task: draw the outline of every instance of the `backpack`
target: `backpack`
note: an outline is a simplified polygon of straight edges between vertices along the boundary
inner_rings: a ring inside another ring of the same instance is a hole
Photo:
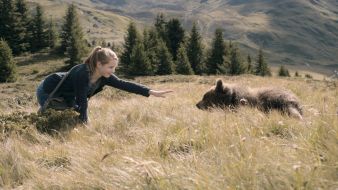
[[[64,110],[70,108],[71,108],[67,103],[63,97],[53,97],[56,92],[57,91],[68,76],[70,73],[76,66],[74,66],[74,67],[70,69],[57,85],[54,89],[49,95],[43,106],[38,110],[38,113],[42,113],[46,111],[48,109],[60,110]]]

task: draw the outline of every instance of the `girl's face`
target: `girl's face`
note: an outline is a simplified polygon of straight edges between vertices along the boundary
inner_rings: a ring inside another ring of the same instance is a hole
[[[114,73],[117,66],[118,65],[117,60],[113,59],[108,63],[106,64],[101,64],[101,62],[98,62],[97,64],[97,68],[100,75],[106,78],[110,77],[112,73],[113,74]]]

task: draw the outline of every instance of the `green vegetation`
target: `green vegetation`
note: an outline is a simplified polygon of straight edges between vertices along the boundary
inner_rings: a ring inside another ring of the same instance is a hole
[[[48,38],[46,22],[45,23],[44,14],[42,8],[40,5],[37,5],[35,10],[35,14],[33,20],[32,18],[31,33],[32,31],[31,42],[30,51],[32,52],[36,52],[41,50],[44,48],[48,47]]]
[[[242,60],[240,52],[238,48],[237,47],[233,47],[231,50],[230,55],[230,59],[229,74],[232,75],[237,75],[242,74],[246,72],[246,68],[250,67],[249,66],[245,67],[244,64],[243,60]]]
[[[261,76],[271,76],[271,73],[270,68],[269,68],[264,56],[262,48],[261,50],[260,48],[259,53],[257,58],[257,62],[255,70],[255,74]]]
[[[338,82],[325,82],[312,80],[294,79],[286,80],[274,77],[266,78],[254,76],[236,76],[236,83],[256,87],[271,85],[289,89],[296,93],[303,105],[310,105],[304,107],[304,122],[273,112],[267,115],[249,107],[244,107],[235,112],[216,110],[211,112],[198,110],[194,105],[213,84],[219,76],[171,76],[139,77],[135,80],[159,90],[169,86],[176,91],[166,99],[147,99],[136,95],[116,94],[116,90],[108,89],[90,101],[90,124],[87,128],[76,124],[76,115],[69,112],[51,112],[39,117],[34,113],[37,108],[36,104],[24,106],[27,108],[33,107],[32,113],[18,112],[14,109],[9,113],[0,115],[0,146],[1,188],[63,188],[86,189],[96,188],[118,189],[122,186],[128,189],[145,189],[149,188],[166,189],[197,189],[210,188],[214,189],[237,188],[249,189],[253,187],[269,189],[316,188],[328,189],[337,186],[336,165],[338,156],[337,141],[338,122],[336,111]],[[224,80],[231,81],[233,77],[223,77]],[[47,129],[58,129],[48,132],[43,131]],[[313,89],[323,89],[323,91],[313,91]],[[299,86],[303,87],[300,91]]]
[[[227,48],[225,42],[224,43],[223,33],[222,29],[216,29],[215,34],[207,60],[207,73],[210,74],[225,74],[227,71],[227,63],[225,59],[225,55],[227,51],[226,48]]]
[[[69,65],[72,66],[82,63],[82,59],[85,55],[86,54],[84,42],[82,29],[80,25],[76,9],[76,8],[73,4],[68,7],[65,18],[64,19],[65,21],[62,27],[61,36],[62,41],[61,43],[61,47],[60,49],[61,53],[66,53],[69,59],[65,62]]]
[[[191,64],[191,66],[194,72],[195,73],[200,75],[204,73],[205,71],[205,61],[203,49],[204,47],[202,41],[202,37],[198,30],[197,29],[197,25],[195,21],[191,30],[189,40],[188,38],[187,51],[187,55]]]
[[[288,69],[283,66],[285,65],[281,65],[280,70],[279,68],[278,76],[285,77],[290,77],[290,75]]]
[[[14,82],[16,79],[16,64],[14,60],[13,59],[12,52],[6,41],[0,39],[0,82]]]
[[[78,114],[71,110],[62,112],[50,110],[41,115],[35,114],[38,109],[35,92],[37,86],[46,75],[64,69],[64,62],[69,59],[71,65],[80,63],[82,46],[87,33],[83,33],[83,39],[78,39],[80,29],[67,33],[69,41],[62,55],[56,55],[53,50],[60,48],[55,34],[60,33],[51,21],[45,23],[43,29],[48,40],[45,47],[30,55],[32,33],[19,29],[21,38],[6,37],[9,28],[3,24],[10,15],[21,14],[26,16],[25,8],[13,8],[9,0],[0,0],[0,37],[0,74],[4,83],[0,83],[0,189],[336,189],[338,185],[337,167],[338,157],[338,119],[337,115],[338,95],[338,82],[331,80],[322,81],[322,77],[299,70],[306,78],[289,78],[273,77],[279,74],[276,68],[271,70],[264,52],[260,50],[256,59],[252,52],[245,60],[240,55],[248,55],[237,42],[227,42],[221,29],[216,30],[214,39],[209,48],[197,30],[198,24],[194,25],[189,35],[185,36],[182,41],[168,44],[167,27],[167,20],[163,14],[159,14],[153,27],[147,28],[140,35],[137,25],[130,24],[123,47],[109,42],[104,38],[95,39],[95,44],[110,47],[119,52],[123,74],[135,76],[134,81],[144,84],[154,89],[171,89],[175,91],[165,99],[147,98],[109,88],[91,99],[89,103],[89,125],[78,124]],[[304,122],[273,112],[266,115],[253,108],[243,106],[236,112],[220,110],[204,111],[197,109],[195,105],[209,88],[214,85],[217,78],[242,85],[254,87],[272,86],[288,89],[298,96],[303,107]],[[17,0],[17,7],[25,7],[24,1]],[[13,59],[10,47],[14,47],[16,52]],[[177,19],[172,27],[182,26]],[[239,75],[243,73],[253,73],[261,76],[248,75]],[[5,11],[16,9],[17,13],[13,14]],[[90,13],[101,19],[108,15],[97,15]],[[195,73],[199,75],[210,74],[210,76],[186,75]],[[125,30],[117,27],[113,30]],[[268,78],[262,76],[273,75]]]

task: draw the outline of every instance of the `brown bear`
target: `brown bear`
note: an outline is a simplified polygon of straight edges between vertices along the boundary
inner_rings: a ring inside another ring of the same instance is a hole
[[[221,108],[223,109],[226,108],[233,110],[242,105],[248,105],[254,107],[256,107],[260,110],[266,113],[270,112],[273,109],[277,110],[284,114],[298,118],[302,120],[302,110],[300,106],[299,102],[296,96],[292,93],[288,91],[280,89],[274,88],[249,88],[241,86],[234,84],[227,84],[223,83],[223,81],[219,79],[214,87],[204,94],[203,99],[195,105],[200,109]]]

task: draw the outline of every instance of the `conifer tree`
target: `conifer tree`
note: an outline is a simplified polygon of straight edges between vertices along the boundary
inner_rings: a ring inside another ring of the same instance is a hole
[[[52,49],[53,48],[55,48],[57,43],[58,37],[56,31],[55,25],[52,19],[51,18],[48,24],[47,35],[47,43],[48,47]]]
[[[173,57],[173,60],[176,61],[177,55],[177,51],[180,45],[184,40],[185,36],[185,32],[179,20],[177,19],[173,19],[169,20],[166,26],[167,42],[167,46]]]
[[[185,46],[182,42],[179,49],[178,49],[176,65],[176,73],[178,74],[189,75],[194,74],[194,73],[189,61],[185,47]]]
[[[259,53],[257,58],[257,62],[255,70],[255,74],[261,76],[271,76],[271,73],[270,68],[269,68],[267,63],[263,54],[263,50],[261,49],[260,48]]]
[[[14,54],[19,54],[20,52],[20,40],[22,39],[18,39],[18,36],[16,35],[18,31],[16,31],[22,27],[16,25],[18,25],[18,17],[16,13],[15,12],[15,6],[12,0],[0,0],[0,38],[4,39],[10,47]]]
[[[7,42],[2,39],[0,39],[0,82],[12,82],[16,81],[16,65],[13,59],[12,52]]]
[[[131,55],[130,72],[131,75],[142,76],[153,75],[151,65],[144,49],[144,46],[142,42],[138,41],[134,47]]]
[[[30,43],[31,51],[34,52],[38,51],[48,46],[48,38],[46,30],[46,26],[42,8],[40,5],[38,5],[36,6],[35,15],[32,21],[32,37]]]
[[[15,54],[16,55],[29,50],[30,46],[29,41],[30,43],[31,35],[29,28],[31,23],[30,20],[30,15],[29,17],[27,6],[25,1],[23,0],[16,0],[15,4],[14,21],[14,30],[12,35],[14,40],[12,45],[13,49],[13,54]]]
[[[158,37],[162,39],[162,40],[166,42],[167,40],[166,28],[167,22],[163,13],[159,13],[159,15],[158,13],[155,20],[155,24],[154,25],[156,30],[158,34]]]
[[[157,73],[155,74],[162,75],[166,75],[173,74],[175,70],[174,69],[174,65],[171,54],[170,53],[164,41],[160,40],[158,44],[157,52],[158,62],[159,62],[158,65]]]
[[[250,55],[248,55],[247,58],[247,71],[245,71],[249,74],[253,74],[254,73],[254,69],[252,64],[252,60]]]
[[[82,28],[81,28],[76,8],[74,4],[70,4],[72,5],[69,5],[64,18],[64,22],[62,26],[61,37],[61,45],[60,49],[61,53],[67,53],[67,48],[71,46],[71,41],[74,39],[71,39],[71,36],[77,36],[75,37],[79,38],[79,44],[82,48],[86,47],[84,45],[84,40]],[[81,50],[84,51],[84,50],[85,49]]]
[[[138,32],[134,23],[130,23],[128,27],[126,36],[125,36],[123,48],[123,52],[121,56],[121,63],[120,72],[121,72],[127,75],[130,74],[130,69],[129,69],[131,61],[131,55],[133,50],[136,45],[137,41],[140,38]]]
[[[301,77],[301,76],[298,72],[297,70],[295,73],[295,77]]]
[[[71,67],[76,66],[74,65],[81,64],[82,62],[82,57],[84,56],[84,52],[83,41],[78,37],[76,32],[72,30],[70,38],[70,43],[68,48],[67,46],[67,54],[68,60],[66,60],[66,64],[67,64]]]
[[[158,62],[159,64],[157,53],[157,49],[160,38],[159,39],[158,33],[157,33],[155,28],[151,28],[150,30],[145,33],[143,38],[146,54],[151,65],[153,73],[156,73],[158,68]]]
[[[142,37],[143,41],[142,41],[144,49],[148,49],[149,48],[148,45],[149,38],[149,34],[147,29],[144,29],[143,34],[143,39]]]
[[[237,75],[245,73],[245,67],[244,67],[242,59],[240,53],[239,49],[237,47],[233,47],[230,54],[230,63],[229,74],[233,75]]]
[[[193,26],[190,34],[190,38],[188,40],[187,51],[187,55],[191,64],[192,70],[193,68],[194,73],[201,75],[205,70],[205,67],[203,59],[203,51],[202,38],[200,34],[197,29],[197,24],[193,22]]]
[[[219,28],[215,30],[215,35],[212,44],[211,50],[208,57],[207,62],[207,66],[208,74],[225,74],[227,71],[228,64],[227,66],[225,56],[226,48],[225,43],[223,37],[223,33],[222,29]]]
[[[81,27],[80,24],[75,5],[71,4],[72,5],[69,5],[64,18],[64,22],[62,26],[61,37],[61,48],[60,46],[61,53],[65,54],[68,58],[68,60],[66,60],[66,64],[70,66],[74,66],[74,65],[82,63],[82,58],[85,54],[86,52],[85,45],[85,41],[83,36],[83,32]]]
[[[281,65],[281,67],[280,67],[278,75],[282,77],[290,77],[290,75],[288,69],[283,66],[285,65]]]

